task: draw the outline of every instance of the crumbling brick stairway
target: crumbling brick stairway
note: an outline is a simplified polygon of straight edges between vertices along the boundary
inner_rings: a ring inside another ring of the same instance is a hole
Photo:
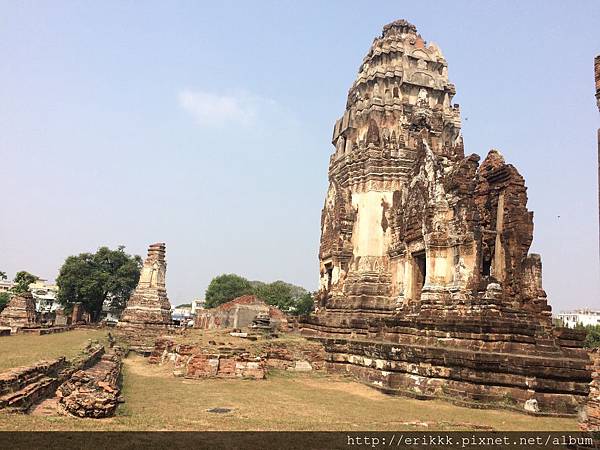
[[[27,412],[31,406],[50,395],[52,395],[60,383],[59,376],[61,371],[66,365],[66,361],[64,357],[49,361],[40,361],[32,366],[19,368],[0,374],[0,409],[5,409],[16,412]]]
[[[37,404],[54,395],[57,389],[63,382],[71,377],[74,372],[94,365],[104,353],[104,347],[98,344],[94,345],[90,343],[81,355],[71,360],[67,360],[64,356],[51,360],[43,360],[29,366],[15,368],[0,374],[0,409],[11,412],[26,413],[30,412]]]

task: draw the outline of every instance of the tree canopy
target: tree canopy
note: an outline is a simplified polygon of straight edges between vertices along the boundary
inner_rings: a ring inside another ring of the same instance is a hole
[[[33,283],[40,278],[26,271],[20,271],[16,273],[14,280],[13,280],[15,284],[12,288],[12,292],[16,294],[24,293],[29,291],[29,284]]]
[[[268,304],[277,307],[287,313],[297,315],[304,315],[312,312],[313,302],[312,295],[304,288],[279,280],[271,283],[267,283],[260,281],[250,281],[238,275],[232,274],[226,274],[215,277],[210,283],[205,295],[206,307],[211,308],[227,302],[243,295],[254,295]]]
[[[575,328],[581,330],[585,330],[586,336],[584,343],[584,347],[589,349],[596,348],[600,347],[600,325],[588,325],[584,326],[582,323],[578,323]]]
[[[247,279],[235,274],[222,274],[212,279],[205,293],[205,308],[212,308],[232,300],[240,296],[245,295],[254,294],[253,287]]]
[[[139,279],[142,260],[138,255],[132,256],[126,253],[123,246],[119,246],[116,250],[112,250],[107,247],[100,247],[96,253],[83,253],[76,256],[69,256],[61,268],[56,282],[59,288],[58,297],[59,302],[69,310],[74,302],[81,302],[84,309],[91,314],[92,320],[98,320],[105,301],[110,303],[110,309],[119,313],[125,306],[127,301]]]
[[[271,283],[255,282],[254,288],[254,292],[257,297],[263,300],[268,304],[276,307],[287,313],[295,315],[302,315],[310,313],[313,303],[312,295],[308,291],[302,287],[279,280]]]
[[[9,292],[0,292],[0,312],[6,307],[9,302],[11,297]]]

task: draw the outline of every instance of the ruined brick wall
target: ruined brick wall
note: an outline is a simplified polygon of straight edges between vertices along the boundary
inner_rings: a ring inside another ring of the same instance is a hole
[[[259,314],[268,314],[274,324],[278,328],[285,329],[287,326],[287,321],[284,313],[277,308],[267,304],[253,295],[244,295],[214,308],[198,311],[194,327],[204,329],[233,328],[244,328],[249,326],[254,318]]]
[[[75,372],[89,367],[97,362],[105,351],[101,345],[90,345],[81,353],[69,361],[62,357],[47,361],[40,361],[32,365],[9,370],[0,374],[0,409],[4,408],[10,411],[26,412],[35,404],[52,395],[59,385]]]
[[[265,379],[265,363],[260,357],[248,358],[242,355],[234,355],[204,354],[200,353],[192,356],[187,363],[186,378],[238,378],[261,379]]]
[[[148,361],[152,364],[173,364],[173,374],[190,378],[244,378],[261,379],[265,378],[267,369],[275,369],[295,371],[303,371],[322,370],[325,366],[326,355],[323,346],[316,342],[303,341],[283,342],[270,342],[253,352],[241,347],[222,346],[218,347],[177,343],[173,338],[163,337],[156,340],[154,349]]]

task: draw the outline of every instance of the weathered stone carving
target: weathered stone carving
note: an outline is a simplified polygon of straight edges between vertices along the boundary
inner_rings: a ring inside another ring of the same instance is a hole
[[[31,293],[25,292],[13,296],[8,304],[0,314],[0,326],[10,327],[12,332],[15,333],[24,328],[38,325],[36,317],[35,302]]]
[[[541,282],[541,258],[528,252],[533,236],[533,214],[526,208],[527,198],[524,178],[493,149],[480,165],[478,155],[464,156],[459,106],[451,103],[456,90],[447,78],[447,63],[437,45],[426,44],[412,25],[402,19],[385,26],[382,35],[375,39],[349,92],[346,111],[334,126],[333,143],[341,138],[353,144],[349,153],[337,147],[329,162],[329,187],[321,219],[320,288],[315,314],[303,325],[303,333],[323,336],[330,369],[350,371],[363,380],[388,392],[404,392],[423,397],[436,396],[526,409],[574,413],[586,397],[590,375],[580,333],[552,329],[550,309]],[[378,99],[377,90],[393,93],[384,103]]]

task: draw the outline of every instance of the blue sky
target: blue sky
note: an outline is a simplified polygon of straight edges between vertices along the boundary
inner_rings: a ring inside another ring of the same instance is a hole
[[[313,289],[317,286],[320,213],[327,185],[327,170],[332,126],[344,109],[347,91],[370,44],[384,24],[402,17],[414,23],[425,40],[437,42],[449,63],[449,77],[457,86],[456,102],[461,104],[465,152],[483,154],[496,147],[525,175],[535,223],[534,251],[542,254],[545,288],[555,310],[581,306],[600,306],[596,131],[600,122],[593,95],[593,57],[600,52],[600,2],[508,1],[491,2],[339,1],[172,2],[0,1],[0,178],[3,205],[0,226],[0,268],[12,276],[21,268],[52,280],[66,256],[122,243],[132,253],[144,255],[149,242],[166,241],[168,294],[175,305],[202,296],[211,277],[227,271],[266,281],[282,279]]]

